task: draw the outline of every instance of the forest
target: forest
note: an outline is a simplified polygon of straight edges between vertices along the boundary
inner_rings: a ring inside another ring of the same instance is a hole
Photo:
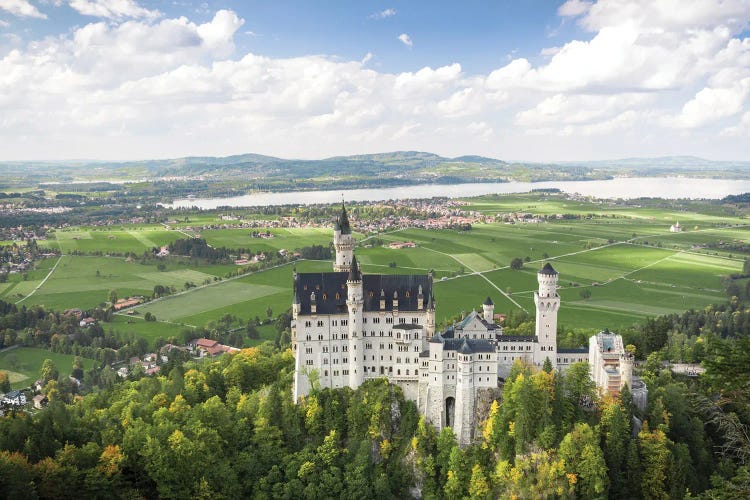
[[[0,495],[9,498],[53,498],[118,496],[124,498],[397,498],[412,496],[438,498],[735,498],[750,494],[750,445],[746,431],[750,416],[750,340],[745,336],[724,339],[704,331],[712,325],[702,318],[706,346],[702,357],[707,373],[699,379],[676,376],[661,363],[662,350],[651,353],[640,371],[649,388],[649,406],[642,414],[630,403],[627,389],[619,398],[598,398],[585,363],[574,365],[563,375],[547,367],[539,371],[518,363],[504,385],[502,400],[494,402],[472,445],[461,450],[450,428],[438,433],[420,417],[414,404],[405,400],[399,388],[379,379],[355,389],[316,389],[297,405],[292,401],[290,388],[294,361],[292,351],[267,344],[213,360],[172,363],[160,376],[109,384],[69,403],[51,391],[49,406],[33,415],[11,412],[0,420]],[[674,328],[687,318],[668,318]],[[632,427],[635,415],[643,426]]]

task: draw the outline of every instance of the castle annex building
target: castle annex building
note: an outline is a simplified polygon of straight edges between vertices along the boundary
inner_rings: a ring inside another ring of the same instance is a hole
[[[557,316],[560,304],[557,288],[558,274],[548,262],[537,274],[539,289],[535,292],[536,324],[534,336],[503,336],[502,327],[494,323],[494,305],[489,296],[483,303],[481,313],[473,311],[460,322],[442,332],[435,332],[435,302],[432,273],[421,275],[396,275],[362,274],[354,254],[354,240],[344,206],[334,227],[335,264],[332,272],[294,274],[292,337],[295,359],[294,400],[309,393],[314,381],[322,387],[338,388],[346,386],[356,388],[366,380],[383,377],[402,388],[406,397],[416,402],[421,413],[437,428],[452,427],[460,443],[468,444],[473,436],[478,395],[496,388],[509,373],[515,360],[520,359],[541,368],[548,358],[553,368],[563,370],[572,363],[589,359],[589,349],[557,349]]]

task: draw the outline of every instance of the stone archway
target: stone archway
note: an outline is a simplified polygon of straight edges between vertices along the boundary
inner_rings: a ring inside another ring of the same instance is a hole
[[[455,423],[455,397],[448,397],[445,401],[445,427],[454,427]]]

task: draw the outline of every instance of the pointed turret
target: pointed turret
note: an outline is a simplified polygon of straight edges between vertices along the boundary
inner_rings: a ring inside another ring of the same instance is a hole
[[[362,280],[361,272],[360,271],[356,257],[357,256],[353,256],[349,273],[347,281],[350,282],[358,282]]]
[[[550,276],[554,276],[558,275],[557,271],[553,268],[549,262],[545,264],[545,265],[539,272],[539,274]]]
[[[483,319],[488,323],[494,323],[494,303],[488,295],[483,304]]]
[[[334,225],[334,236],[333,241],[336,253],[334,265],[334,271],[339,272],[350,272],[354,249],[354,239],[351,233],[351,229],[345,206],[342,201],[342,210]]]
[[[342,202],[342,210],[338,220],[336,224],[340,230],[342,234],[351,234],[351,229],[346,209],[343,200]]]

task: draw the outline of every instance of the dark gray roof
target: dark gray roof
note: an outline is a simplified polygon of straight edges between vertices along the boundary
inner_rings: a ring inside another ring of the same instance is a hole
[[[350,269],[348,276],[348,281],[360,281],[362,276],[359,267],[356,257],[357,256],[353,256]]]
[[[427,310],[428,304],[426,298],[432,295],[432,278],[428,275],[362,275],[364,299],[364,311],[380,311],[381,290],[385,297],[385,311],[393,311],[394,292],[397,292],[398,300],[397,306],[399,311],[418,311],[418,296],[420,284],[423,291],[423,308]],[[298,273],[295,282],[294,294],[300,298],[300,314],[305,315],[311,314],[310,303],[310,293],[315,293],[317,314],[338,314],[347,312],[346,300],[347,296],[347,281],[349,272],[325,272],[323,273]]]
[[[445,338],[442,333],[434,336],[430,342],[435,343],[439,342],[443,344],[443,350],[456,351],[465,354],[488,352],[495,352],[495,349],[493,345],[489,340],[483,339],[453,338]]]
[[[429,357],[429,350],[425,350],[421,352],[419,356],[420,358]]]
[[[410,330],[421,329],[423,328],[422,325],[410,323],[405,323],[403,324],[397,324],[392,326],[392,329]]]
[[[432,295],[432,277],[428,275],[385,275],[374,274],[370,275],[363,275],[364,311],[380,311],[380,292],[385,291],[385,311],[393,311],[394,292],[397,292],[398,300],[397,305],[398,311],[419,311],[418,304],[419,287],[422,286],[423,300],[423,309],[427,309],[429,305],[427,298]]]
[[[506,335],[499,335],[495,337],[497,341],[502,342],[537,342],[537,336],[528,336]]]
[[[488,296],[484,302],[483,304],[486,305],[494,305],[494,304],[490,297]]]
[[[575,354],[588,353],[588,349],[586,348],[558,348],[557,350],[558,354]]]
[[[351,234],[351,229],[346,210],[344,205],[342,201],[342,211],[337,221],[336,222],[334,227],[342,232],[342,234]]]
[[[444,349],[449,350],[457,350],[464,354],[474,353],[495,352],[495,349],[493,345],[489,340],[481,339],[465,339],[447,339]]]
[[[315,293],[317,314],[334,314],[347,312],[346,302],[347,296],[347,272],[326,272],[324,273],[299,273],[295,282],[296,292],[300,299],[300,314],[307,315],[311,314],[310,302],[312,293]]]
[[[553,276],[558,274],[556,270],[552,267],[550,263],[546,263],[544,267],[538,272],[540,274]]]

